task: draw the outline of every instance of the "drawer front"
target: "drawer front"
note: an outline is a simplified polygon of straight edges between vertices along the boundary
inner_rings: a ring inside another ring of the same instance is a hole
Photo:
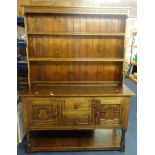
[[[37,125],[50,125],[59,124],[60,120],[59,118],[60,112],[60,107],[61,105],[60,101],[54,100],[50,101],[46,100],[33,100],[32,100],[30,105],[29,103],[29,111],[30,115],[28,116],[30,116],[29,121],[30,119],[30,124],[34,126]]]
[[[63,112],[63,116],[62,121],[63,124],[72,125],[87,125],[91,124],[92,120],[91,116],[91,112],[89,111],[84,111],[78,112],[80,111],[76,112],[78,111],[71,111],[69,112]]]
[[[91,104],[89,99],[66,99],[65,103],[63,105],[63,110],[90,110],[91,108]]]
[[[107,99],[99,99],[98,102],[95,107],[96,107],[95,118],[96,118],[95,120],[96,124],[113,125],[120,125],[122,122],[122,114],[123,106],[122,99],[120,98],[113,99],[109,99],[105,98]]]

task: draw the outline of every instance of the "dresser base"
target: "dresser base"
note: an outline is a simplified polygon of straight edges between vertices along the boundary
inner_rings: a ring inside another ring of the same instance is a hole
[[[121,141],[121,134],[115,129],[101,129],[99,130],[87,130],[66,131],[52,131],[32,132],[28,134],[28,139],[27,150],[30,154],[32,152],[43,151],[69,151],[88,150],[118,150],[122,151],[120,143]]]

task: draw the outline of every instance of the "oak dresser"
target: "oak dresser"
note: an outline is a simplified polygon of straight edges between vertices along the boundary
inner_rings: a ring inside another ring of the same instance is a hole
[[[100,7],[73,7],[53,6],[31,5],[25,5],[23,8],[23,13],[25,17],[25,25],[27,37],[27,55],[28,71],[29,89],[18,92],[23,104],[25,130],[27,134],[27,152],[44,151],[58,151],[81,150],[116,150],[125,151],[125,132],[127,131],[129,107],[130,103],[130,97],[135,94],[123,84],[124,74],[123,70],[124,62],[124,56],[125,32],[127,13],[125,9],[120,10],[114,9],[112,13],[108,9]]]

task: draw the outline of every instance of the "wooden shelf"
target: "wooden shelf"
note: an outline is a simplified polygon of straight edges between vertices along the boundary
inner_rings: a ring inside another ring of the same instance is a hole
[[[116,150],[120,150],[120,136],[117,132],[117,130],[107,129],[104,129],[100,130],[85,130],[61,131],[41,132],[36,132],[33,134],[31,139],[32,145],[31,150],[32,148],[32,152],[39,151],[64,151],[83,150],[109,150],[113,149]]]
[[[99,33],[97,33],[93,32],[95,33],[87,32],[29,32],[26,34],[31,35],[52,35],[67,36],[109,36],[124,37],[125,35],[125,33],[101,33],[103,32]]]
[[[36,84],[36,86],[33,86],[32,85],[31,90],[24,90],[19,92],[21,93],[18,93],[18,96],[27,96],[34,97],[32,96],[43,97],[49,97],[51,96],[50,92],[52,91],[53,93],[53,97],[67,97],[71,96],[71,97],[75,96],[82,97],[80,96],[86,97],[91,96],[100,97],[111,96],[115,97],[130,96],[134,95],[134,93],[124,85],[120,85],[110,86],[106,85],[104,86],[100,81],[100,84],[96,85],[82,85],[78,84],[74,85],[72,82],[72,84],[64,85],[61,83],[59,83],[63,81],[57,81],[57,85],[52,85],[52,83],[47,85],[45,85],[44,81],[34,81]],[[42,84],[40,83],[43,82]]]
[[[130,73],[129,77],[133,82],[137,83],[137,80],[132,73],[131,75]]]
[[[29,61],[59,61],[57,62],[62,61],[64,61],[69,62],[67,61],[71,62],[76,61],[82,62],[83,61],[90,62],[94,61],[103,62],[112,62],[110,61],[115,62],[123,62],[124,60],[125,59],[115,58],[29,58]]]

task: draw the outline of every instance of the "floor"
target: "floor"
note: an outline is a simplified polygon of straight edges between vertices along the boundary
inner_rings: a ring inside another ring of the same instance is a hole
[[[129,116],[129,120],[128,129],[126,133],[126,148],[125,152],[113,151],[87,151],[69,152],[46,152],[32,153],[32,155],[137,155],[137,96],[133,96],[132,98],[131,96],[130,112]],[[21,144],[20,143],[17,149],[17,155],[27,155],[26,150],[26,141],[25,138]],[[125,83],[126,85],[137,94],[137,85],[132,82],[131,80],[127,79],[126,78]]]

